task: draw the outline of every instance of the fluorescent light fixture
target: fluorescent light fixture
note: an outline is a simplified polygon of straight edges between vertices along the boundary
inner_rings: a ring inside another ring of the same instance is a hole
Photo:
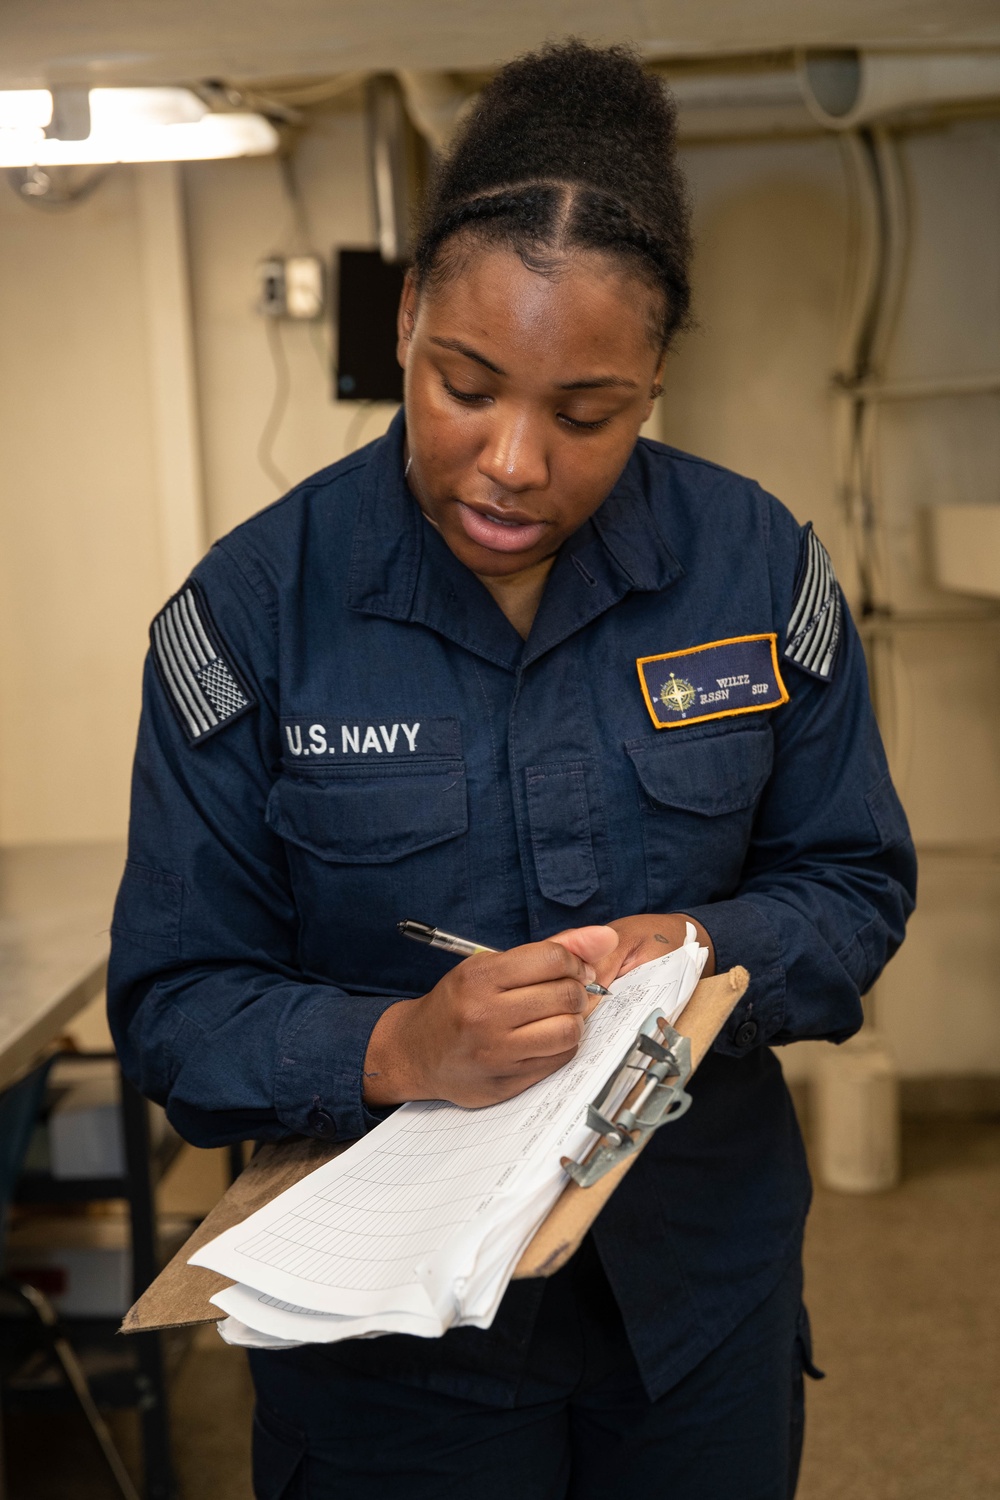
[[[60,114],[49,90],[0,91],[0,167],[57,166],[152,161],[178,161],[269,154],[278,148],[277,130],[261,115],[248,112],[212,113],[191,90],[177,87],[154,88],[98,88],[89,91],[90,133],[83,139],[60,139],[46,134]]]
[[[51,94],[48,90],[35,89],[31,90],[0,91],[0,132],[17,131],[27,131],[40,132],[51,120],[53,103]]]

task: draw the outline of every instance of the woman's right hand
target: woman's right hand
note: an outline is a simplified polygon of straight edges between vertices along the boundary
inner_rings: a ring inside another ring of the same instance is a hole
[[[520,946],[502,953],[476,955],[458,964],[424,996],[390,1006],[378,1020],[369,1041],[364,1070],[364,1099],[370,1107],[382,1107],[417,1099],[441,1099],[470,1108],[493,1104],[513,1096],[553,1072],[574,1057],[583,1035],[585,1019],[600,1001],[584,989],[596,976],[592,965],[609,955],[619,940],[611,927],[592,926],[568,930],[544,941]]]

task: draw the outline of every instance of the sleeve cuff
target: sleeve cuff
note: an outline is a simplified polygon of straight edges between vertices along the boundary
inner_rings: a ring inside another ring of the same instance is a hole
[[[390,1111],[367,1109],[363,1099],[363,1069],[371,1033],[382,1015],[399,997],[348,995],[332,987],[311,986],[285,1017],[277,1037],[277,1061],[274,1089],[276,1114],[288,1130],[337,1142],[358,1139],[382,1121]]]
[[[712,939],[715,950],[717,972],[722,973],[736,965],[743,965],[750,974],[749,986],[715,1041],[714,1050],[733,1057],[745,1056],[752,1048],[768,1044],[783,1028],[786,1009],[786,975],[779,932],[750,898],[741,898],[688,908],[684,913],[702,924]]]

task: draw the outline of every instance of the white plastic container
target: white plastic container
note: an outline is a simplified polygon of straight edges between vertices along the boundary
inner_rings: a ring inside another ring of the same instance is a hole
[[[845,1193],[869,1193],[889,1190],[899,1182],[900,1170],[899,1089],[895,1065],[886,1045],[875,1031],[865,1030],[839,1047],[826,1048],[813,1079],[812,1120],[815,1137],[815,1159],[820,1179],[825,1186]]]

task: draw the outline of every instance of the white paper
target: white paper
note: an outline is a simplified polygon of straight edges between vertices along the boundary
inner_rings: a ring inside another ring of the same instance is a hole
[[[707,957],[689,924],[687,944],[617,980],[589,1020],[577,1057],[551,1076],[505,1102],[473,1111],[443,1102],[407,1103],[359,1142],[192,1255],[190,1263],[214,1269],[238,1283],[211,1300],[229,1315],[221,1331],[229,1341],[264,1347],[399,1332],[434,1338],[458,1323],[489,1327],[520,1255],[565,1185],[561,1157],[579,1158],[596,1138],[585,1124],[586,1107],[620,1063],[637,1030],[654,1009],[673,1022],[693,992]]]

